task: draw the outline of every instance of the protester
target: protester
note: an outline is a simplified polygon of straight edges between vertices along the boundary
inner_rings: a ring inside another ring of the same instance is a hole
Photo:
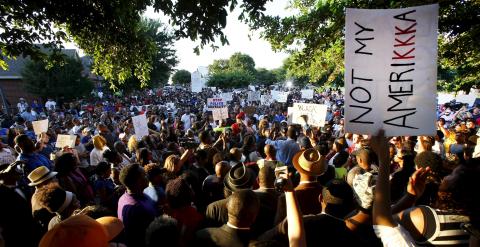
[[[16,115],[5,116],[2,123],[0,155],[0,197],[1,201],[0,234],[7,246],[29,246],[43,246],[96,246],[97,241],[103,246],[255,246],[406,246],[442,245],[461,246],[478,241],[480,202],[474,191],[479,187],[478,172],[480,161],[479,107],[448,103],[438,107],[437,131],[430,136],[395,136],[385,138],[346,132],[344,96],[340,90],[316,91],[310,99],[303,98],[299,88],[290,88],[257,86],[256,90],[267,96],[272,89],[289,93],[287,103],[248,101],[248,89],[220,89],[216,92],[208,88],[196,94],[181,87],[161,88],[150,91],[133,90],[120,96],[103,89],[101,98],[83,98],[69,102],[48,100],[46,110],[39,104]],[[309,124],[308,119],[298,124],[287,109],[293,103],[326,104],[329,109],[324,127]],[[213,121],[211,108],[206,104],[208,98],[218,97],[224,94],[232,94],[232,100],[224,102],[229,118]],[[59,135],[78,134],[74,147],[55,147]],[[138,126],[131,118],[145,113],[148,135],[138,136]],[[47,132],[34,133],[31,121],[40,117],[49,121]],[[112,234],[107,230],[109,225],[117,226]],[[113,217],[106,222],[98,219],[104,216]]]

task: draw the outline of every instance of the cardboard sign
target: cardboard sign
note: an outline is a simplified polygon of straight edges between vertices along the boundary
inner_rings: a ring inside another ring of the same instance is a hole
[[[304,89],[306,90],[301,90],[301,95],[302,99],[313,99],[314,95],[314,90],[312,89]]]
[[[327,110],[327,105],[314,104],[300,103],[294,103],[292,111],[292,123],[304,125],[306,121],[306,123],[313,126],[322,127],[325,125],[325,122]]]
[[[228,112],[228,107],[225,107],[221,108],[216,108],[212,109],[212,113],[214,121],[219,120],[227,119],[229,117]]]
[[[438,4],[399,9],[346,9],[345,48],[345,131],[360,134],[376,134],[379,129],[384,129],[386,136],[414,135],[434,135],[436,115],[437,47]]]
[[[261,92],[248,92],[248,101],[251,102],[256,101],[260,101],[261,99]]]
[[[133,117],[132,118],[132,122],[134,127],[135,133],[136,138],[139,140],[143,138],[144,136],[148,136],[149,134],[146,116],[147,115],[143,114]]]
[[[208,98],[207,101],[207,108],[211,109],[214,108],[222,108],[226,106],[225,101],[224,102],[223,98]]]
[[[221,93],[220,98],[222,98],[225,102],[232,101],[233,99],[233,93]]]
[[[278,102],[284,103],[287,102],[288,96],[289,93],[287,92],[278,91],[272,90],[271,92],[272,98]]]
[[[60,148],[68,147],[73,148],[75,147],[75,144],[77,136],[75,135],[64,135],[61,134],[57,135],[57,138],[55,147]]]
[[[32,123],[34,131],[37,136],[44,132],[47,132],[48,130],[48,125],[49,123],[48,119],[44,119],[46,120],[33,121]]]
[[[272,95],[261,95],[261,100],[260,98],[261,105],[271,105],[274,101]]]

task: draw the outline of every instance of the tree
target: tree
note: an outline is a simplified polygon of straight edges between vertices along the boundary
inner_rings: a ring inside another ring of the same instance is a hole
[[[250,19],[251,29],[262,30],[262,37],[269,41],[274,49],[289,51],[291,55],[288,67],[288,73],[300,76],[308,76],[312,82],[326,78],[326,83],[331,83],[342,78],[344,71],[344,64],[337,61],[343,61],[344,45],[344,35],[343,31],[345,20],[345,8],[351,7],[356,8],[394,8],[407,7],[438,2],[440,6],[439,19],[439,63],[444,70],[454,71],[455,78],[451,80],[444,80],[452,90],[467,90],[474,86],[478,87],[480,83],[480,24],[478,17],[480,13],[480,1],[461,1],[449,0],[435,1],[431,0],[385,1],[356,1],[332,0],[328,1],[320,0],[292,0],[291,7],[298,10],[299,14],[282,18],[277,16],[262,16]]]
[[[250,74],[244,71],[238,70],[236,71],[231,71],[221,72],[211,75],[207,83],[208,87],[229,88],[238,88],[245,87],[251,83],[254,79],[254,77]]]
[[[261,68],[257,70],[255,77],[255,84],[260,85],[264,85],[268,86],[278,82],[277,77],[275,73],[264,68]]]
[[[173,84],[185,85],[190,83],[191,81],[191,74],[189,71],[185,70],[179,70],[173,75],[172,80]]]
[[[26,64],[22,73],[22,77],[26,84],[25,88],[28,92],[46,99],[48,97],[59,97],[63,96],[67,99],[74,99],[89,94],[93,88],[93,83],[86,77],[82,75],[83,67],[82,63],[78,58],[66,57],[63,64],[50,67],[45,61],[33,61],[29,60]]]
[[[243,71],[252,75],[254,75],[256,71],[255,68],[255,63],[252,57],[246,54],[243,54],[239,52],[236,52],[229,58],[228,63],[228,69],[231,71]]]
[[[199,41],[199,45],[194,49],[198,53],[201,48],[210,43],[214,47],[215,41],[219,39],[222,45],[229,42],[222,30],[226,25],[227,14],[239,6],[241,10],[239,19],[245,20],[261,18],[264,5],[269,0],[245,0],[240,3],[236,0],[230,1],[154,0],[128,0],[106,1],[99,0],[83,1],[62,1],[26,0],[24,1],[5,1],[0,4],[0,25],[2,29],[0,36],[0,47],[2,56],[0,60],[0,66],[6,70],[5,59],[20,56],[29,56],[36,60],[43,60],[51,65],[61,59],[59,52],[63,42],[72,40],[83,50],[94,59],[93,70],[114,85],[120,84],[130,78],[135,78],[140,82],[144,84],[150,80],[151,72],[154,68],[154,57],[157,52],[157,48],[154,41],[142,31],[141,16],[148,6],[153,6],[156,12],[161,12],[168,17],[174,29],[174,35],[177,39],[182,38],[188,38]],[[57,51],[48,57],[36,44],[40,42],[46,42],[48,47]]]

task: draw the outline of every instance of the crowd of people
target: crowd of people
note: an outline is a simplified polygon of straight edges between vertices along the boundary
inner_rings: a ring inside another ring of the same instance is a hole
[[[215,121],[205,102],[219,93],[209,89],[196,94],[178,86],[157,90],[136,91],[123,95],[103,92],[101,96],[70,101],[48,99],[46,103],[20,101],[16,115],[2,115],[0,154],[0,246],[72,246],[117,246],[140,247],[177,246],[441,246],[480,246],[480,197],[475,192],[480,186],[480,107],[454,103],[439,105],[436,136],[408,136],[384,137],[382,130],[373,136],[347,133],[344,128],[342,91],[329,89],[316,93],[312,99],[302,99],[299,89],[282,89],[290,92],[286,103],[272,102],[267,105],[248,101],[248,89],[235,90],[227,104],[229,115],[226,119]],[[307,102],[327,105],[326,125],[322,127],[291,123],[286,109],[294,102]],[[149,135],[137,138],[131,118],[144,113],[148,120]],[[56,148],[56,141],[59,134],[77,135],[75,145]],[[32,121],[49,119],[48,131],[35,134]],[[263,94],[269,94],[269,88],[255,88]]]

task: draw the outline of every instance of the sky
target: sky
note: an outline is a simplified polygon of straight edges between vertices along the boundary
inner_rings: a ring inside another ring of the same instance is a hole
[[[241,11],[237,8],[227,16],[227,24],[224,30],[230,45],[221,46],[214,52],[207,44],[197,57],[193,50],[199,42],[195,42],[188,39],[182,39],[176,42],[175,45],[179,62],[175,69],[185,69],[192,72],[196,70],[198,66],[208,66],[216,59],[228,59],[233,53],[238,52],[244,53],[249,55],[254,59],[257,68],[263,68],[272,69],[280,67],[289,54],[282,52],[274,52],[268,42],[260,38],[259,32],[254,32],[250,31],[247,25],[239,21],[238,16]],[[290,10],[287,10],[288,0],[274,0],[266,5],[266,14],[285,16],[290,15]],[[165,17],[163,14],[154,12],[153,8],[149,8],[143,15],[153,19],[157,19],[168,25],[168,17]]]

